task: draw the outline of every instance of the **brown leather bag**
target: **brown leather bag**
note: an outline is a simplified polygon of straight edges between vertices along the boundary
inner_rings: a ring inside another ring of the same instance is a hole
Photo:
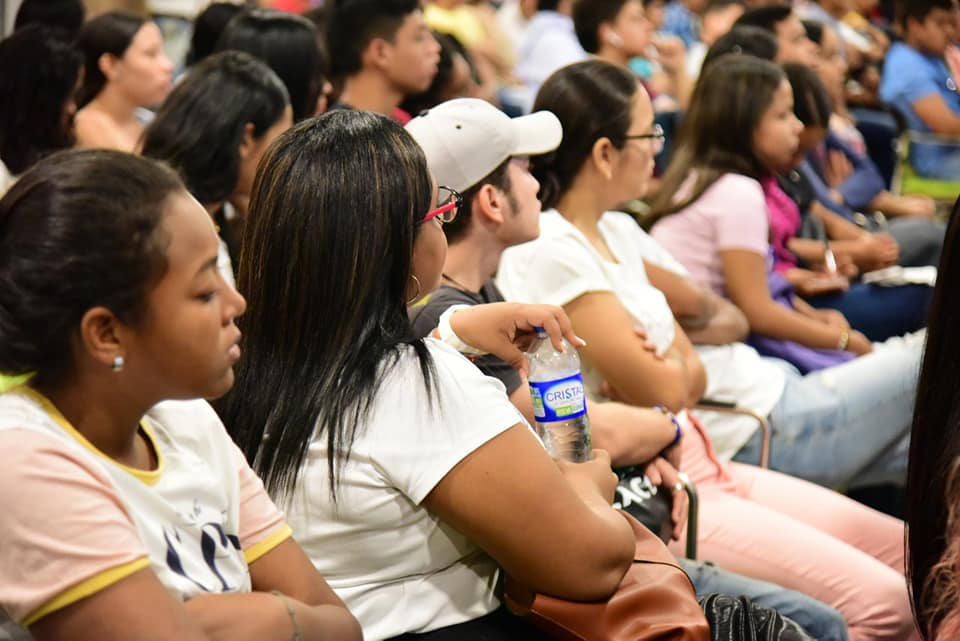
[[[710,641],[710,629],[689,578],[662,542],[633,517],[620,511],[633,528],[636,540],[634,562],[615,593],[605,602],[575,602],[534,593],[507,577],[504,584],[504,602],[513,613],[523,617],[553,639],[561,641]]]

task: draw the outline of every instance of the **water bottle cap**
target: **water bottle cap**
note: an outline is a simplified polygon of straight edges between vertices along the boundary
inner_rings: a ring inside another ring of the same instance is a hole
[[[535,327],[534,330],[538,337],[539,337],[543,338],[548,336],[547,332],[546,331],[543,327]]]

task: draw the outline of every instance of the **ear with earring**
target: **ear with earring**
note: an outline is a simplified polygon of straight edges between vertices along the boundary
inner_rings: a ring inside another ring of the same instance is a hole
[[[125,364],[124,357],[120,355],[116,355],[113,360],[112,367],[112,371],[119,372],[123,370]]]
[[[419,279],[415,275],[411,274],[410,277],[415,282],[416,286],[416,290],[413,296],[407,301],[407,305],[411,304],[419,298],[421,287]]]

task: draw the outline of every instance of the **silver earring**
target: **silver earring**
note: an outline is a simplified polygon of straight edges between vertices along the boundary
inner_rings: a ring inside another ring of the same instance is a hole
[[[119,372],[124,368],[125,362],[123,356],[119,355],[116,355],[113,360],[112,369],[115,372]]]
[[[419,279],[415,275],[411,274],[410,276],[414,281],[416,285],[416,291],[412,298],[407,301],[408,306],[414,302],[419,296],[421,287]]]

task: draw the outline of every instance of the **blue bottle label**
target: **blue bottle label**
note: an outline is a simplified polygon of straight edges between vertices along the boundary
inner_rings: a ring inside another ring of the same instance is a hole
[[[534,416],[538,422],[550,422],[563,421],[580,417],[586,414],[586,399],[582,377],[579,373],[562,379],[529,383],[531,391]]]

